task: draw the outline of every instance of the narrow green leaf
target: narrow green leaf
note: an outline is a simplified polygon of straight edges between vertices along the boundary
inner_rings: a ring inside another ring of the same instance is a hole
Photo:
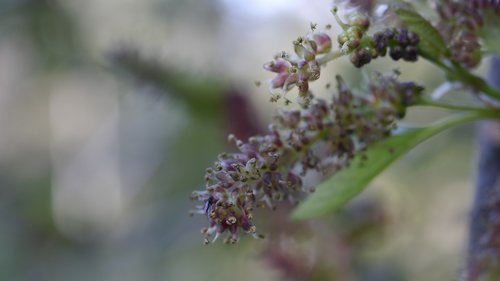
[[[362,160],[360,155],[356,156],[349,167],[340,171],[317,187],[317,191],[311,195],[295,209],[291,216],[294,219],[308,219],[332,213],[336,211],[346,203],[365,189],[368,183],[401,156],[409,151],[417,145],[427,139],[450,127],[478,119],[491,117],[491,113],[477,112],[458,114],[428,127],[415,129],[409,129],[402,133],[394,135],[382,142],[375,144],[368,149],[366,153],[368,159]]]
[[[395,11],[395,12],[408,29],[418,34],[420,38],[420,42],[418,46],[419,50],[426,56],[430,58],[437,59],[442,56],[446,55],[448,49],[446,43],[437,30],[433,27],[431,23],[414,11],[410,10],[403,9],[399,9]]]

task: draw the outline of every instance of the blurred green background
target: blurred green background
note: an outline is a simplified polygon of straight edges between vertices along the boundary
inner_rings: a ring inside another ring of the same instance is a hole
[[[473,126],[466,126],[451,130],[421,145],[378,178],[369,189],[337,215],[303,223],[291,223],[286,220],[288,206],[281,206],[275,213],[264,211],[256,220],[259,230],[268,237],[262,241],[243,236],[240,243],[230,246],[219,243],[204,247],[199,229],[207,224],[203,216],[188,217],[189,211],[195,204],[188,199],[192,190],[203,188],[204,171],[220,152],[232,150],[225,137],[232,131],[243,138],[262,131],[279,105],[269,103],[266,85],[256,88],[253,81],[270,79],[273,75],[262,71],[262,65],[278,51],[291,49],[291,41],[309,31],[310,21],[323,25],[335,22],[329,12],[331,2],[316,0],[257,0],[253,1],[209,0],[0,0],[0,280],[18,281],[25,280],[239,280],[452,280],[459,271],[464,255],[474,162]],[[342,74],[351,85],[356,85],[364,75],[343,58],[327,67],[312,88],[317,95],[327,97],[326,83],[333,82],[334,74]],[[429,89],[438,86],[443,75],[426,62],[414,64],[398,63],[403,79],[417,79]],[[423,124],[448,113],[415,108],[408,116],[407,125]],[[379,59],[368,67],[369,71],[391,71],[394,66],[388,59]]]

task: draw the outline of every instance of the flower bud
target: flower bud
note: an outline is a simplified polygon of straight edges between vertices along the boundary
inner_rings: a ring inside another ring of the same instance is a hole
[[[395,34],[395,39],[398,45],[405,46],[409,44],[408,33],[409,32],[405,29],[399,29],[396,35]]]
[[[337,37],[337,41],[339,44],[341,46],[349,40],[349,38],[346,32],[341,32]]]
[[[417,54],[418,55],[416,47],[412,46],[406,46],[404,50],[403,57],[404,60],[409,61],[416,61],[418,58]]]
[[[299,95],[306,94],[308,93],[309,89],[309,82],[306,80],[299,80],[298,87],[299,91]]]
[[[330,52],[332,45],[331,38],[327,34],[320,32],[313,34],[313,39],[315,43],[317,46],[316,53],[319,54],[324,54]]]
[[[360,45],[360,41],[357,39],[352,39],[347,42],[347,46],[350,51],[351,51],[359,47]]]
[[[378,32],[373,35],[373,40],[375,45],[375,49],[380,53],[384,51],[387,47],[387,38],[384,32]]]
[[[287,186],[294,190],[302,188],[302,179],[297,175],[291,172],[289,172],[287,176],[286,183],[287,181]]]
[[[315,54],[311,51],[305,47],[301,44],[295,44],[294,46],[294,50],[297,55],[307,61],[311,61],[314,60],[315,56]]]
[[[391,57],[393,59],[397,61],[398,60],[403,56],[403,49],[399,46],[393,46],[395,47],[391,47],[389,54]]]
[[[351,40],[354,39],[361,39],[363,35],[363,30],[360,28],[356,26],[351,26],[353,27],[349,27],[347,31],[347,35]]]
[[[420,40],[418,35],[414,32],[409,31],[407,35],[409,44],[413,46],[415,46],[419,43],[419,39]]]
[[[371,60],[372,59],[371,54],[371,50],[368,48],[362,48],[362,49],[352,52],[350,56],[351,63],[355,66],[359,68],[366,64],[368,64]]]
[[[309,67],[308,74],[308,80],[310,81],[314,81],[320,78],[320,66],[316,60],[315,60],[308,62],[308,69]]]
[[[272,80],[270,85],[272,89],[281,88],[285,85],[285,83],[289,77],[289,74],[287,73],[280,73],[273,79]]]
[[[315,54],[319,53],[316,51],[318,51],[318,47],[317,43],[313,40],[305,40],[303,43],[305,47],[312,51]]]
[[[278,58],[273,61],[267,63],[263,65],[263,68],[266,70],[277,73],[281,73],[284,72],[290,68],[291,66],[290,62],[287,61],[283,59]]]
[[[291,73],[288,77],[285,82],[285,85],[283,86],[287,87],[287,86],[295,84],[298,80],[299,75],[296,73]]]
[[[357,12],[356,12],[352,14],[349,19],[349,24],[356,27],[360,28],[363,31],[361,32],[366,32],[368,29],[370,25],[370,23],[369,18],[365,15],[361,13]]]

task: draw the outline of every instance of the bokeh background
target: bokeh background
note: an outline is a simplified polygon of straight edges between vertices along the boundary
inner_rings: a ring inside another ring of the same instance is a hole
[[[287,221],[288,206],[281,206],[274,212],[263,210],[256,220],[260,231],[268,237],[258,241],[244,235],[237,245],[230,246],[219,243],[203,247],[200,229],[207,223],[203,216],[189,217],[188,212],[195,204],[188,199],[192,190],[203,188],[204,171],[220,152],[233,150],[225,138],[230,131],[243,138],[263,131],[279,104],[270,104],[265,82],[273,76],[262,70],[262,64],[279,51],[292,49],[291,41],[310,30],[310,21],[321,27],[335,22],[329,11],[333,3],[322,0],[184,0],[0,0],[0,280],[111,280],[240,280],[452,280],[460,270],[465,251],[466,230],[474,173],[474,127],[470,125],[448,131],[421,145],[376,179],[365,192],[336,215],[301,223]],[[379,59],[363,71],[357,70],[344,57],[323,70],[321,79],[312,87],[318,96],[331,95],[325,86],[341,73],[349,84],[356,85],[372,71],[390,72],[395,66],[387,59]],[[417,79],[429,89],[437,88],[444,75],[424,61],[415,64],[397,63],[404,79]],[[407,126],[422,125],[449,113],[414,108],[406,119]],[[254,85],[256,80],[264,82],[260,88]],[[329,33],[336,38],[336,28]]]

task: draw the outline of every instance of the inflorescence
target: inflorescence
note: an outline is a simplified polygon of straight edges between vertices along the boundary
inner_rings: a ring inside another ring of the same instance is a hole
[[[458,63],[467,68],[472,68],[478,65],[481,61],[482,57],[482,53],[480,41],[480,36],[488,36],[488,32],[484,32],[486,24],[497,22],[500,15],[500,1],[496,0],[476,0],[464,1],[442,0],[438,2],[437,9],[440,19],[437,28],[447,43],[451,54],[451,58],[454,62]],[[488,28],[494,29],[498,28],[498,26],[489,26]]]
[[[253,223],[253,212],[255,207],[266,207],[275,208],[275,202],[286,200],[295,203],[314,188],[305,185],[303,177],[310,171],[316,171],[329,176],[349,165],[356,154],[361,153],[371,144],[379,141],[390,135],[396,121],[404,116],[407,107],[416,103],[423,88],[411,82],[399,82],[394,75],[383,76],[379,75],[369,83],[368,93],[356,94],[337,75],[337,90],[330,101],[312,97],[309,107],[298,110],[283,111],[276,116],[267,134],[249,138],[247,142],[241,141],[230,135],[229,140],[236,144],[239,152],[221,154],[213,166],[206,171],[206,190],[192,192],[192,199],[200,203],[193,212],[206,215],[209,221],[209,227],[202,229],[206,244],[215,241],[223,232],[229,232],[226,243],[235,243],[239,238],[240,232],[251,234],[256,238],[260,237]]]
[[[420,40],[417,34],[404,28],[389,28],[371,35],[367,33],[370,26],[370,22],[367,16],[361,13],[354,13],[348,16],[347,22],[342,21],[337,14],[337,9],[333,7],[332,11],[338,24],[344,30],[337,35],[338,50],[332,52],[332,39],[325,31],[316,31],[316,25],[311,25],[311,32],[293,41],[295,56],[282,51],[275,56],[273,61],[264,64],[264,69],[276,73],[270,84],[270,91],[273,95],[271,101],[277,101],[296,85],[299,91],[298,102],[304,108],[308,107],[312,95],[309,90],[309,82],[319,79],[321,71],[321,66],[332,60],[345,55],[349,55],[351,63],[358,68],[368,64],[372,59],[385,56],[389,50],[389,56],[395,60],[401,59],[412,62],[418,59],[417,46]],[[286,105],[291,102],[285,98]],[[274,89],[281,90],[276,93]]]
[[[282,52],[276,56],[273,61],[264,64],[264,69],[278,74],[271,82],[270,85],[271,89],[279,88],[286,91],[290,89],[294,86],[297,86],[299,90],[299,103],[307,108],[310,100],[309,85],[309,81],[314,81],[320,78],[320,56],[329,53],[332,45],[330,37],[325,32],[314,32],[302,37],[300,37],[293,42],[295,52],[297,56],[292,58],[288,53]],[[276,94],[270,101],[277,101],[281,96]]]

